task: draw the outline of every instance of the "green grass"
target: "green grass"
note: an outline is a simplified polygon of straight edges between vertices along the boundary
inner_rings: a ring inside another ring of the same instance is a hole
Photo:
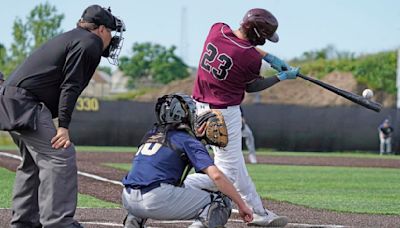
[[[7,145],[0,145],[0,150],[18,150],[18,147],[14,144],[11,144]]]
[[[280,201],[284,201],[299,205],[315,208],[326,209],[335,211],[361,213],[378,214],[389,214],[400,215],[400,169],[368,168],[331,167],[309,166],[299,166],[265,165],[258,164],[256,165],[248,165],[249,172],[256,186],[258,192],[262,198],[272,199]],[[131,164],[121,164],[109,163],[104,165],[127,171],[130,169]]]
[[[12,193],[12,189],[14,182],[15,177],[15,173],[8,170],[4,168],[0,168],[0,187],[1,191],[0,198],[0,208],[10,208],[11,206]]]
[[[1,131],[0,132],[0,145],[15,145],[11,137],[8,133],[9,132]]]
[[[380,157],[379,152],[357,151],[332,152],[299,152],[279,151],[275,151],[264,149],[260,149],[256,151],[257,155],[276,156],[291,156],[312,157],[333,157],[366,158],[371,158],[392,159],[400,159],[400,156],[389,155],[381,156]],[[247,150],[243,152],[247,153]]]
[[[8,170],[0,167],[0,187],[1,191],[0,198],[0,208],[10,208],[11,206],[12,194],[12,190],[15,178],[15,173]],[[78,207],[97,208],[118,208],[122,207],[118,204],[108,202],[100,200],[94,197],[88,195],[78,194]],[[121,194],[118,192],[114,193],[117,194]]]
[[[311,157],[309,156],[316,157],[343,157],[366,158],[371,158],[392,159],[400,159],[400,156],[380,156],[378,152],[360,151],[355,151],[333,152],[297,152],[279,151],[275,151],[271,149],[259,148],[261,149],[257,149],[257,155],[276,156],[292,156]],[[133,146],[131,147],[126,147],[104,146],[76,146],[77,152],[115,152],[113,153],[126,152],[135,153],[138,148]],[[15,150],[19,149],[13,144],[9,145],[0,145],[0,150]],[[247,150],[244,150],[244,154],[248,152]],[[212,153],[212,151],[209,152]]]
[[[131,167],[131,164],[129,163],[130,164],[126,163],[107,163],[103,164],[103,165],[117,169],[119,169],[125,171],[129,171]]]
[[[263,198],[270,198],[281,201],[285,201],[315,208],[327,209],[336,211],[379,214],[393,214],[400,215],[400,173],[400,169],[366,168],[330,167],[306,166],[255,165],[248,165],[248,170],[256,185],[258,191]]]

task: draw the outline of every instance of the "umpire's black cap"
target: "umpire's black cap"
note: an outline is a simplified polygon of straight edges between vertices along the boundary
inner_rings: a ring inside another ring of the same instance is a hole
[[[98,5],[92,5],[87,8],[84,11],[81,17],[81,19],[87,22],[93,23],[97,25],[103,25],[110,29],[114,31],[117,29],[117,24],[116,19],[111,13],[111,9],[109,8],[107,9],[102,7]]]

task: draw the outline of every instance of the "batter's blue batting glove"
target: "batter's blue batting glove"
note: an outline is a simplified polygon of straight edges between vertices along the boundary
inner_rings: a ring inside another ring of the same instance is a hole
[[[275,56],[271,54],[267,54],[262,58],[271,65],[271,67],[279,72],[281,72],[285,70],[290,68],[290,67],[287,63]]]
[[[298,67],[289,67],[288,70],[280,72],[279,72],[277,76],[280,81],[288,79],[296,79],[297,75],[299,72],[300,68]]]

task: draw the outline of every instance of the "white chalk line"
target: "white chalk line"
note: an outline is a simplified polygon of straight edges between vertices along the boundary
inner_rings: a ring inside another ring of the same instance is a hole
[[[92,174],[80,171],[78,171],[78,174],[82,176],[88,177],[93,179],[110,183],[122,186],[124,185],[119,181],[111,180],[107,178],[102,177],[97,175]],[[23,159],[20,156],[9,153],[4,152],[0,152],[0,156],[3,156],[19,160],[21,161]]]
[[[112,180],[96,175],[84,172],[78,171],[78,174],[83,176],[97,180],[106,182],[122,186],[124,185],[119,181]],[[335,228],[343,228],[347,226],[335,225],[322,225],[308,224],[292,223],[287,224],[289,225],[293,225],[301,227],[314,227]],[[100,225],[109,226],[122,227],[122,224],[103,222],[81,222],[79,223],[86,224]],[[193,222],[193,219],[192,221],[188,220],[185,221],[181,220],[170,220],[168,221],[156,221],[151,223],[155,223],[165,224],[180,223],[184,223]],[[22,159],[20,156],[5,152],[0,152],[0,156],[8,157],[11,158],[16,159],[21,161]],[[229,219],[230,222],[240,223],[244,223],[243,222],[242,220],[234,219]],[[232,209],[232,213],[238,213],[238,209]],[[1,209],[8,209],[6,208],[0,208]],[[150,228],[152,227],[147,226]]]

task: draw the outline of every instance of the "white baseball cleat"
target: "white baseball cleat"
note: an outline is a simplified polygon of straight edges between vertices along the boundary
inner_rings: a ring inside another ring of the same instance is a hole
[[[253,164],[256,164],[257,163],[257,159],[255,154],[253,153],[249,153],[248,158],[249,162]]]
[[[257,214],[253,214],[253,220],[246,225],[252,226],[269,227],[282,227],[286,226],[289,221],[289,219],[285,216],[279,216],[270,211],[266,210],[266,214],[262,215]]]

